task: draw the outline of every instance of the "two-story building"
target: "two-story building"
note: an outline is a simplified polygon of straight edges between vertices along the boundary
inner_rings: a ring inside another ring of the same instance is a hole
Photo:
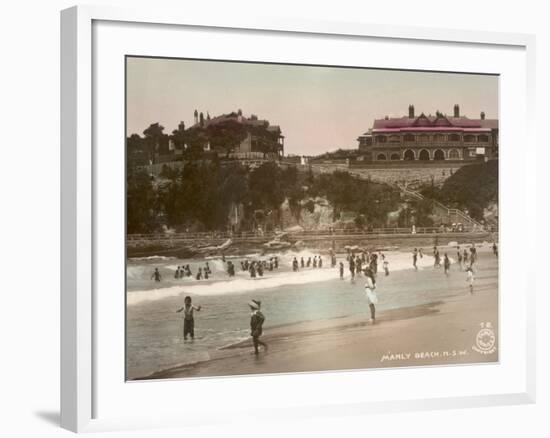
[[[364,161],[381,163],[389,161],[397,162],[424,161],[473,161],[481,159],[490,159],[498,157],[498,119],[487,119],[484,112],[480,113],[479,119],[472,119],[460,115],[459,105],[454,105],[453,117],[437,112],[435,116],[422,114],[415,116],[414,106],[410,104],[408,116],[393,118],[376,119],[370,129],[358,138],[360,154],[364,157]]]

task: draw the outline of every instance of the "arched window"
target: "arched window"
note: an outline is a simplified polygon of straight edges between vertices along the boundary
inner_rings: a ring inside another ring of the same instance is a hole
[[[486,135],[479,135],[478,137],[478,141],[481,142],[487,142],[489,141],[489,137]]]
[[[406,134],[404,137],[404,141],[409,142],[414,142],[415,140],[415,138],[413,134]]]
[[[451,134],[448,136],[448,140],[451,141],[460,141],[460,135],[456,134]]]
[[[400,160],[400,155],[396,153],[395,153],[391,154],[391,155],[390,159],[394,161],[399,160]]]
[[[449,152],[449,159],[453,160],[457,160],[460,159],[459,153],[458,150],[455,149],[451,149]]]
[[[473,135],[465,135],[464,138],[464,142],[474,142],[476,141],[476,137]]]
[[[443,151],[441,149],[437,149],[434,153],[434,160],[445,160],[445,156]]]
[[[386,143],[387,140],[386,136],[380,135],[379,135],[374,138],[376,138],[376,142],[379,143]]]
[[[422,151],[421,149],[419,156],[419,160],[426,161],[430,160],[429,152],[425,149],[423,149]]]
[[[409,149],[405,151],[404,156],[404,160],[409,161],[413,161],[415,160],[415,156],[413,151]]]
[[[377,160],[386,160],[387,158],[385,154],[381,153],[377,155]]]

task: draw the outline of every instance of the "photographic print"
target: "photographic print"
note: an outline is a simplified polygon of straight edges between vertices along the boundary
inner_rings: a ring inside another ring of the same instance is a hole
[[[136,380],[480,364],[498,361],[498,236],[499,76],[485,74],[398,70],[351,67],[126,56],[126,379]]]

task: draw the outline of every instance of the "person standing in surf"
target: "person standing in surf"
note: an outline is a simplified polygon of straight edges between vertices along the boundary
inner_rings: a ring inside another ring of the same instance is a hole
[[[444,255],[444,271],[445,275],[449,275],[450,267],[450,260],[446,252]]]
[[[473,266],[477,259],[477,251],[474,243],[470,248],[470,266]]]
[[[435,246],[434,249],[434,268],[440,268],[441,266],[440,255],[439,251]]]
[[[354,258],[352,255],[349,260],[349,270],[351,274],[351,281],[353,282],[355,278],[355,267],[356,267]]]
[[[388,260],[384,257],[383,268],[385,272],[385,276],[389,276],[389,264]]]
[[[344,278],[344,266],[343,262],[340,262],[339,265],[339,271],[340,279],[343,280]]]
[[[159,268],[155,268],[155,269],[151,277],[151,279],[154,279],[156,283],[157,282],[160,282],[162,278],[162,277],[158,269]]]
[[[255,264],[253,261],[250,265],[249,270],[250,276],[251,278],[255,278],[256,276],[256,271]]]
[[[260,310],[261,305],[261,301],[257,300],[252,300],[249,302],[249,306],[252,310],[250,322],[251,334],[253,340],[254,352],[257,356],[259,353],[259,347],[260,345],[264,348],[264,352],[268,350],[267,344],[261,341],[260,338],[263,333],[263,323],[265,322],[265,318],[263,314]]]
[[[186,296],[184,300],[184,306],[177,310],[176,313],[184,312],[184,318],[183,333],[184,341],[187,340],[188,334],[191,338],[191,340],[194,340],[194,311],[200,311],[202,306],[195,306],[192,304],[192,300],[190,296]]]
[[[415,270],[418,270],[417,263],[418,253],[417,248],[414,248],[413,255],[413,266]]]

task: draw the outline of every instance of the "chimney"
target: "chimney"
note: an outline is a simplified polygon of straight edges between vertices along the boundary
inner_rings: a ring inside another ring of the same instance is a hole
[[[414,115],[414,107],[413,105],[409,105],[408,110],[409,116],[407,117],[412,118],[416,117]]]
[[[457,104],[455,104],[454,107],[454,117],[456,118],[460,117],[459,105]]]
[[[482,111],[480,114],[480,118],[481,120],[485,120],[485,112]]]

